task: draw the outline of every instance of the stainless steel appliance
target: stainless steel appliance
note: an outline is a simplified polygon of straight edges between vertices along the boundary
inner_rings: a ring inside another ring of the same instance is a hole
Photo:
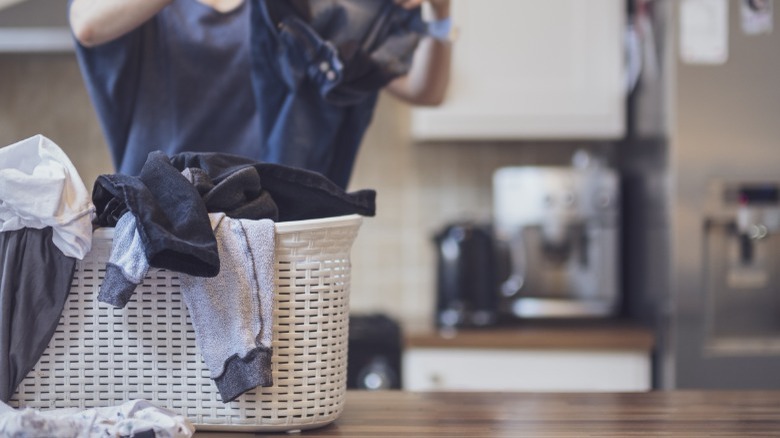
[[[493,177],[495,233],[498,240],[506,245],[509,255],[509,274],[500,284],[501,313],[520,318],[553,317],[607,317],[615,314],[619,304],[618,269],[619,236],[618,179],[614,171],[599,165],[578,167],[509,167],[498,169]]]
[[[780,67],[780,32],[751,33],[750,1],[698,1],[656,0],[638,1],[637,16],[649,9],[657,38],[653,42],[659,63],[654,72],[642,71],[637,90],[632,97],[629,136],[618,149],[627,202],[625,279],[628,314],[656,327],[656,386],[661,388],[780,389],[780,236],[778,232],[778,189],[780,185],[780,156],[778,152],[780,101],[776,86]],[[690,57],[690,50],[715,39],[695,40],[701,29],[715,30],[721,57],[704,62]],[[770,6],[769,23],[777,22],[778,8],[771,12],[771,2],[761,2]]]
[[[705,300],[703,350],[711,358],[730,358],[748,355],[780,354],[780,295],[776,292],[780,284],[780,273],[776,268],[780,258],[780,182],[722,182],[712,182],[703,222],[704,288]]]

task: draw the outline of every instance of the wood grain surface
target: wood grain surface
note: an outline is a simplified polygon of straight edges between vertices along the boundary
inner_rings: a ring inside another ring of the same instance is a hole
[[[344,412],[336,422],[323,428],[300,432],[302,438],[323,437],[640,437],[652,436],[675,437],[759,437],[780,436],[780,391],[704,391],[629,393],[536,394],[530,393],[414,393],[398,391],[373,392],[349,391]],[[196,438],[253,436],[253,434],[228,434],[212,432],[195,434]],[[257,434],[256,436],[292,436],[287,434]]]
[[[559,349],[610,350],[635,350],[650,351],[654,344],[654,336],[649,329],[630,324],[596,322],[598,323],[581,323],[549,324],[536,323],[507,328],[463,329],[455,331],[438,331],[430,329],[411,329],[405,335],[405,346],[413,348],[479,348],[502,349]]]

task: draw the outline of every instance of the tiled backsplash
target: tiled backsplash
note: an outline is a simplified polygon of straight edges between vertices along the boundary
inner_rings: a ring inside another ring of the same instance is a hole
[[[353,251],[352,310],[359,312],[384,311],[404,321],[419,323],[431,320],[435,298],[435,257],[432,235],[448,222],[466,219],[489,222],[491,213],[491,177],[496,168],[509,165],[534,165],[567,164],[573,151],[586,144],[576,142],[558,143],[445,143],[414,144],[409,140],[410,108],[388,96],[383,95],[357,162],[350,189],[372,188],[378,191],[377,217],[366,219]],[[46,135],[63,148],[77,167],[89,189],[99,174],[113,172],[104,140],[82,82],[77,63],[72,54],[58,55],[1,55],[0,61],[0,145],[6,145],[38,133]]]

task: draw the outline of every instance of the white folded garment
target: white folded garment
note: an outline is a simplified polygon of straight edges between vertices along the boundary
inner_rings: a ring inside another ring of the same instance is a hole
[[[90,195],[74,166],[65,153],[51,140],[41,135],[37,135],[0,149],[0,232],[29,228],[41,229],[49,226],[53,228],[53,243],[67,256],[82,259],[91,248],[92,236],[92,220],[95,208],[91,202]]]

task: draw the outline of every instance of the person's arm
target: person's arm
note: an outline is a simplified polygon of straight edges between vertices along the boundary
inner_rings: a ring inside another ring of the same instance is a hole
[[[410,104],[436,106],[443,102],[449,81],[450,71],[451,49],[450,42],[438,40],[426,35],[420,42],[415,52],[411,68],[407,74],[396,79],[389,83],[386,88],[391,94]],[[430,0],[435,20],[448,18],[450,13],[450,0]],[[424,0],[395,0],[401,7],[412,8],[420,5]]]
[[[145,0],[141,1],[127,0],[72,0],[69,13],[70,25],[75,37],[83,46],[91,47],[111,41],[137,28],[152,17],[173,0]]]

